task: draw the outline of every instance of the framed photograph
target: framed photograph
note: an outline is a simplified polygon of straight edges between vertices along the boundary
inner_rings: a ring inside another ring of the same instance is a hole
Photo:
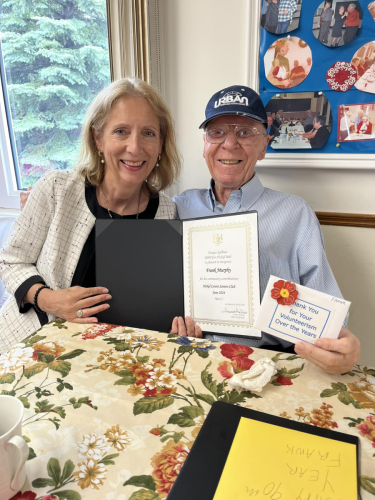
[[[267,119],[267,131],[271,138],[269,144],[272,149],[279,150],[297,149],[302,150],[321,149],[327,141],[332,129],[332,112],[328,101],[324,94],[320,92],[311,92],[309,93],[291,93],[274,96],[266,105]]]
[[[365,104],[344,105],[340,106],[339,111],[337,137],[338,142],[375,140],[375,103],[363,103]]]
[[[353,41],[359,34],[362,26],[363,12],[359,1],[352,1],[324,0],[318,7],[314,14],[313,23],[313,34],[323,45],[335,48],[345,45]]]
[[[261,1],[248,0],[247,47],[245,75],[245,80],[248,85],[259,93],[266,107],[273,97],[280,96],[286,93],[323,92],[330,104],[332,113],[332,132],[324,145],[321,149],[305,149],[297,151],[288,150],[276,151],[269,146],[264,160],[259,163],[259,168],[308,168],[355,169],[358,165],[362,169],[375,169],[375,143],[370,140],[358,140],[339,142],[335,131],[339,126],[339,111],[341,104],[360,105],[367,100],[362,93],[354,86],[345,93],[332,90],[327,83],[326,76],[328,70],[338,59],[350,63],[357,48],[374,41],[373,22],[370,15],[364,16],[362,29],[356,38],[356,42],[349,43],[335,50],[320,43],[314,36],[311,23],[317,8],[316,2],[303,2],[299,26],[291,35],[285,34],[284,37],[293,36],[301,38],[310,47],[312,54],[312,68],[308,75],[298,87],[285,90],[277,88],[267,80],[265,71],[264,58],[266,52],[282,35],[269,33],[261,27],[262,5]],[[367,8],[368,2],[364,0],[359,0],[363,11]]]

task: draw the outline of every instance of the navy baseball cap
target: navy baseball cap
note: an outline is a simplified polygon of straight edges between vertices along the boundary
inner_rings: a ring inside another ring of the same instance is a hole
[[[225,115],[235,115],[244,116],[263,123],[267,123],[267,115],[263,104],[258,94],[250,88],[245,86],[235,85],[219,91],[212,96],[207,105],[205,112],[206,120],[200,125],[199,129],[203,128],[212,118]]]

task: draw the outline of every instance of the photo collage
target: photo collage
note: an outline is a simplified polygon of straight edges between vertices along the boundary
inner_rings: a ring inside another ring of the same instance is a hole
[[[259,79],[268,117],[267,129],[270,139],[269,145],[272,150],[321,150],[328,142],[331,153],[337,138],[337,145],[375,140],[375,116],[373,96],[365,94],[375,94],[375,31],[373,23],[375,19],[375,2],[326,0],[315,6],[305,0],[262,0],[262,25],[261,54],[264,76]],[[327,66],[324,72],[314,70],[315,61],[320,69],[324,62]],[[303,28],[308,26],[310,20],[310,33]],[[320,80],[326,84],[314,84]],[[332,140],[328,140],[332,132]]]

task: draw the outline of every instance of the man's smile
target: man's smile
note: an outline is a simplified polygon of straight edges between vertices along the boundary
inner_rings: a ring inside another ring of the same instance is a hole
[[[244,160],[228,160],[220,159],[222,160],[217,160],[224,165],[236,165],[242,162]]]

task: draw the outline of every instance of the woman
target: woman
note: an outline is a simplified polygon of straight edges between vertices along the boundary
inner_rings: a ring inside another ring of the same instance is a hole
[[[372,133],[372,123],[370,122],[369,121],[368,115],[364,114],[362,118],[362,122],[358,124],[357,129],[357,133],[360,134],[366,134],[371,135]]]
[[[278,0],[271,0],[268,6],[265,19],[265,22],[264,29],[272,33],[276,33],[277,25],[278,27],[278,21],[279,7]]]
[[[339,11],[335,13],[334,19],[335,19],[332,31],[332,37],[333,37],[331,45],[333,47],[337,47],[342,37],[342,30],[344,22],[346,18],[345,11],[345,10],[344,6],[340,7]]]
[[[267,78],[272,84],[279,88],[291,88],[290,75],[290,67],[288,58],[286,56],[289,50],[289,42],[287,38],[277,40],[274,46],[271,46],[271,49],[275,47],[275,55],[269,72]]]
[[[168,108],[152,87],[137,79],[123,79],[113,83],[99,94],[89,108],[83,125],[81,151],[76,170],[70,171],[49,171],[39,182],[31,192],[28,202],[15,224],[11,238],[0,254],[0,277],[11,295],[0,311],[0,353],[24,338],[55,317],[79,323],[97,323],[96,315],[109,307],[110,296],[106,288],[95,286],[94,226],[96,218],[144,218],[173,219],[176,215],[174,203],[159,191],[171,185],[179,174],[180,166],[172,121]]]

